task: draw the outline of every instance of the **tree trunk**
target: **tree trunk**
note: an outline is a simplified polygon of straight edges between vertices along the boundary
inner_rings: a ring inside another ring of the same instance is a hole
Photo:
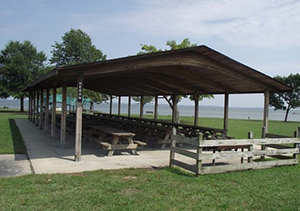
[[[286,111],[285,119],[284,122],[287,122],[288,116],[290,110],[289,106]]]
[[[20,99],[20,112],[24,112],[24,96],[21,96]]]
[[[173,107],[174,110],[175,108],[175,118],[174,116],[175,123],[180,123],[180,116],[178,106],[178,102],[176,102],[176,103]]]
[[[92,101],[90,101],[90,110],[89,108],[90,112],[93,111],[94,106],[94,102]]]
[[[176,101],[174,106],[173,107],[172,98],[170,97],[168,98],[167,96],[163,96],[168,103],[170,107],[172,110],[175,109],[175,115],[174,119],[175,123],[180,123],[180,116],[178,108],[178,100]]]

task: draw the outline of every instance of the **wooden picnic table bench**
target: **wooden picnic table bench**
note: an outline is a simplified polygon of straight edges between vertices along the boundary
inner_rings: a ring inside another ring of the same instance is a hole
[[[108,156],[112,156],[115,150],[131,150],[131,151],[133,155],[137,155],[136,149],[137,151],[138,146],[142,146],[146,145],[146,143],[139,141],[137,141],[133,140],[134,133],[129,132],[110,127],[98,125],[88,125],[84,127],[91,129],[89,131],[89,135],[90,139],[99,143],[102,147],[104,149],[108,150]],[[127,143],[122,142],[125,140]]]
[[[111,114],[99,113],[94,113],[99,119],[103,124],[107,124],[113,127],[117,127],[117,128],[136,133],[137,135],[146,137],[146,139],[151,138],[151,137],[156,138],[158,143],[162,144],[162,148],[165,148],[166,144],[171,143],[170,137],[173,126],[177,129],[177,134],[183,134],[187,137],[196,137],[200,132],[204,134],[204,139],[208,140],[209,139],[226,139],[231,137],[225,136],[225,132],[223,129],[191,125],[179,123],[173,123],[168,121],[147,119],[148,118],[139,118],[123,116]]]

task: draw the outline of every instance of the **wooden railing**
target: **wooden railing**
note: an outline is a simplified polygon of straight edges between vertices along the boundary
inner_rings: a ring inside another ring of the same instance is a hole
[[[201,134],[196,138],[192,138],[176,135],[171,135],[172,145],[170,149],[170,166],[177,166],[195,173],[197,175],[202,174],[219,173],[231,171],[236,171],[252,169],[257,169],[270,168],[274,166],[293,165],[298,164],[299,145],[300,141],[299,136],[295,138],[276,138],[254,139],[208,140],[203,140],[203,134]],[[183,148],[175,147],[177,143],[188,145],[188,148]],[[271,145],[282,146],[279,148],[275,148]],[[182,155],[177,160],[176,154]],[[261,145],[268,146],[263,149],[262,150]],[[193,159],[194,163],[187,162]],[[185,159],[186,157],[190,159]]]

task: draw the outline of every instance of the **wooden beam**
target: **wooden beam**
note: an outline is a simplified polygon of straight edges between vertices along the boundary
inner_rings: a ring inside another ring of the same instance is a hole
[[[40,116],[39,127],[42,131],[44,125],[43,124],[44,118],[43,114],[44,116],[44,106],[43,108],[44,104],[44,91],[45,90],[41,89],[40,100],[40,105],[41,103],[40,108]]]
[[[49,98],[50,92],[49,94],[49,89],[46,89],[46,94],[45,109],[45,116],[44,127],[44,131],[47,132],[48,132],[49,128]]]
[[[263,127],[265,127],[265,133],[268,133],[269,129],[269,123],[268,125],[269,117],[269,103],[270,93],[267,89],[267,91],[265,91],[264,96],[264,110],[263,123]]]
[[[158,95],[155,96],[155,101],[154,114],[154,120],[157,120],[158,114]]]
[[[62,101],[61,118],[61,131],[60,142],[61,148],[65,148],[66,142],[66,124],[67,106],[67,91],[66,82],[64,81],[62,85]]]
[[[112,110],[113,102],[113,98],[111,94],[110,97],[110,108],[109,106],[110,110],[109,108],[109,114],[112,115]]]
[[[228,129],[228,120],[229,104],[229,95],[227,92],[224,96],[224,120],[223,127],[225,135],[227,135]]]
[[[118,114],[120,117],[121,113],[121,96],[119,96],[118,99]]]
[[[141,96],[140,99],[140,118],[143,118],[143,108],[144,96]]]
[[[76,123],[75,142],[75,162],[77,162],[81,161],[81,151],[82,133],[82,107],[83,89],[83,84],[84,80],[83,73],[82,73],[78,75],[77,90],[77,99],[76,118]]]
[[[200,94],[196,93],[194,95],[195,109],[195,110],[194,114],[195,112],[194,119],[194,126],[198,126],[199,111],[199,95]]]
[[[51,138],[55,139],[56,133],[56,89],[57,88],[53,87],[52,92],[52,108],[51,123]]]
[[[131,113],[131,96],[128,96],[128,117],[130,117]]]

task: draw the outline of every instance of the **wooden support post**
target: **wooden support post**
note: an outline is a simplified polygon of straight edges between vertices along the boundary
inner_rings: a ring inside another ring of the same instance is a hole
[[[228,128],[228,120],[229,104],[229,94],[227,93],[225,93],[224,100],[224,122],[223,127],[224,131],[224,135],[227,136]],[[224,136],[223,138],[225,138]]]
[[[297,132],[296,135],[295,133],[296,137],[298,137],[299,142],[300,140],[300,126],[298,126],[297,128]],[[297,160],[298,162],[298,155],[299,157],[298,153],[294,153],[296,154],[293,154],[293,158]],[[299,148],[300,150],[300,144],[299,143],[295,143],[294,146],[294,148]]]
[[[264,96],[264,112],[263,123],[263,127],[265,127],[265,133],[268,133],[269,131],[268,123],[269,119],[269,103],[270,93],[269,91],[265,91]]]
[[[45,90],[41,89],[40,104],[41,104],[40,107],[40,116],[39,127],[42,131],[44,124],[43,126],[44,121],[43,123],[44,119],[44,91]]]
[[[158,97],[156,94],[155,98],[155,102],[154,115],[154,119],[156,122],[158,115]]]
[[[130,117],[131,113],[131,96],[128,96],[128,117]]]
[[[263,123],[262,134],[262,138],[265,138],[267,133],[268,133],[268,128],[269,112],[269,99],[270,93],[269,91],[265,91],[264,96],[264,110]],[[266,150],[266,146],[265,145],[261,145],[261,150]],[[262,159],[263,159],[266,157],[264,156],[259,157]]]
[[[75,162],[77,162],[81,161],[81,151],[82,133],[82,107],[83,89],[83,84],[84,78],[82,73],[78,76],[77,89],[77,99],[76,118],[76,125],[75,144]]]
[[[121,113],[121,96],[119,96],[118,99],[118,114],[120,117]]]
[[[29,110],[30,114],[29,112],[30,118],[29,118],[31,122],[32,120],[33,111],[32,113],[33,103],[33,93],[31,90],[30,95],[30,99],[29,97],[30,105]]]
[[[62,101],[61,118],[61,131],[60,142],[61,148],[65,148],[66,142],[66,124],[67,106],[67,91],[66,82],[64,81],[62,85]]]
[[[200,94],[196,93],[194,95],[195,108],[194,117],[194,126],[198,126],[199,111],[199,95]]]
[[[170,154],[169,165],[171,167],[173,167],[172,160],[176,159],[175,158],[175,154],[172,149],[174,147],[176,147],[176,140],[171,140]],[[173,127],[172,130],[172,135],[176,135],[177,132],[175,127]]]
[[[253,139],[253,132],[251,131],[249,132],[248,133],[248,139]],[[253,157],[248,157],[248,163],[252,163],[253,161]],[[249,145],[248,151],[253,151],[253,145],[251,145],[250,147]],[[243,164],[242,160],[243,162],[243,158],[241,158],[241,161]]]
[[[109,106],[110,110],[109,108],[109,114],[112,115],[112,111],[113,101],[113,97],[114,96],[110,95],[110,108]]]
[[[203,141],[203,133],[200,132],[199,136],[198,137],[197,155],[196,164],[196,176],[197,176],[202,173],[202,152],[203,148],[201,146],[201,141]]]
[[[44,131],[47,132],[48,132],[49,128],[49,98],[50,92],[49,94],[49,89],[46,89],[46,94],[45,109],[45,116],[44,127]]]
[[[37,91],[37,95],[36,100],[37,104],[36,102],[36,126],[39,126],[39,120],[40,114],[39,110],[40,104],[39,103],[40,99],[39,95],[40,97],[40,93],[41,92]]]
[[[32,96],[32,92],[29,92],[28,108],[28,119],[31,120],[31,108],[32,102],[31,104]]]
[[[143,118],[143,106],[144,98],[142,95],[140,98],[140,118]]]
[[[262,127],[262,137],[263,139],[266,138],[266,127],[264,127],[266,126]],[[266,150],[266,146],[265,145],[261,145],[261,150]],[[259,157],[262,159],[263,159],[266,157],[264,156]]]
[[[172,104],[173,102],[172,115],[172,123],[175,123],[176,110],[175,109],[176,100],[177,96],[175,95],[172,96],[172,102],[173,100]]]
[[[52,108],[51,123],[51,138],[55,139],[56,133],[56,88],[54,85],[52,92]]]
[[[294,136],[295,138],[299,137],[299,131],[300,125],[295,132],[294,130]]]
[[[33,99],[32,114],[32,123],[35,124],[35,120],[37,119],[35,119],[36,105],[36,91],[33,91]]]

